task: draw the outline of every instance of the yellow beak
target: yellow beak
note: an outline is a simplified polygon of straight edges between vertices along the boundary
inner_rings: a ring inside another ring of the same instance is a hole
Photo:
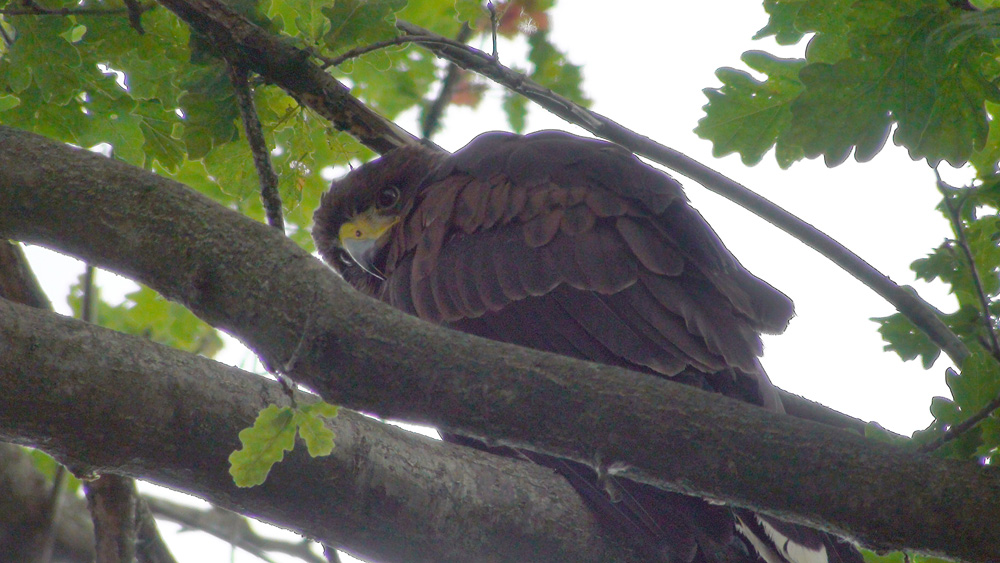
[[[352,221],[344,223],[340,228],[338,235],[341,246],[362,269],[371,274],[380,278],[385,278],[374,266],[373,262],[377,252],[390,230],[399,220],[399,216],[385,215],[378,215],[372,209],[354,217]]]

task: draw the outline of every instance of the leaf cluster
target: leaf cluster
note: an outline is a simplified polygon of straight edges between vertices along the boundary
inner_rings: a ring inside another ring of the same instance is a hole
[[[330,455],[334,446],[334,433],[326,425],[325,420],[336,416],[339,408],[321,401],[300,407],[279,407],[273,404],[262,410],[252,426],[243,430],[238,435],[243,447],[229,455],[230,473],[238,487],[252,487],[263,483],[274,464],[282,460],[285,452],[293,450],[296,436],[301,437],[306,444],[309,455],[315,457]]]
[[[851,0],[768,0],[763,3],[771,18],[755,38],[774,36],[779,43],[794,44],[808,37],[804,58],[784,59],[757,50],[744,53],[743,62],[764,79],[742,70],[723,68],[716,72],[723,86],[704,90],[709,100],[696,132],[712,142],[717,157],[737,151],[746,165],[757,164],[773,146],[778,163],[784,168],[801,159],[821,157],[831,166],[841,163],[853,152],[858,161],[867,161],[880,151],[892,131],[894,143],[907,149],[911,157],[934,165],[945,159],[954,166],[985,156],[994,124],[991,111],[1000,98],[996,83],[1000,76],[1000,46],[996,44],[998,14],[992,10],[969,12],[942,0],[882,0],[858,3]]]
[[[939,280],[947,284],[957,301],[957,310],[939,316],[974,352],[961,366],[961,375],[948,370],[946,382],[952,394],[952,398],[934,397],[930,408],[935,420],[928,429],[915,435],[918,442],[926,443],[986,408],[1000,395],[1000,365],[994,343],[998,331],[997,320],[1000,316],[1000,219],[1000,191],[994,179],[965,188],[945,190],[939,209],[952,222],[954,237],[946,240],[926,257],[914,261],[911,267],[918,279],[929,281]],[[879,323],[879,331],[887,343],[884,349],[897,352],[905,361],[919,357],[928,369],[939,355],[939,349],[900,313],[888,317],[872,319]],[[993,412],[975,426],[940,448],[939,453],[953,457],[986,461],[993,457],[1000,448],[1000,416]],[[969,256],[976,268],[970,267]]]

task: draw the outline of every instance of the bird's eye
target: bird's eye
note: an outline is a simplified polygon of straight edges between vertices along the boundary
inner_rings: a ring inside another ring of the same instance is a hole
[[[375,202],[376,208],[379,210],[389,209],[395,205],[399,199],[400,195],[399,189],[394,186],[391,186],[384,188],[377,194]]]

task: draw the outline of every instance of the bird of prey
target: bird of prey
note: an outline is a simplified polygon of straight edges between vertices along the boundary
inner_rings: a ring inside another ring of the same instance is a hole
[[[787,297],[743,268],[697,211],[690,206],[678,182],[616,145],[557,131],[545,131],[523,136],[500,132],[484,133],[452,155],[419,145],[400,147],[336,180],[315,214],[313,234],[320,255],[355,288],[421,319],[483,337],[665,377],[781,412],[783,406],[757,358],[763,353],[759,334],[782,332],[794,311]],[[647,548],[650,560],[691,563],[856,563],[863,561],[854,547],[827,534],[625,480],[616,480],[613,496],[590,467],[574,462],[485,444],[461,436],[445,435],[447,440],[504,455],[517,455],[551,467],[566,477],[603,521]]]

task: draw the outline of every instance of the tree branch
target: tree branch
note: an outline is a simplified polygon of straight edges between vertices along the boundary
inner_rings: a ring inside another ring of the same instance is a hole
[[[986,561],[1000,550],[1000,473],[974,464],[952,463],[914,454],[821,425],[803,422],[658,378],[488,341],[429,325],[356,293],[317,260],[274,231],[177,184],[110,159],[0,126],[0,234],[57,248],[141,281],[185,305],[212,324],[240,338],[272,365],[283,365],[304,338],[292,377],[343,406],[593,464],[599,460],[622,476],[672,490],[726,502],[839,533],[879,549],[907,549],[970,561]],[[0,361],[13,363],[20,374],[28,358],[10,359],[6,353]]]
[[[227,60],[241,63],[249,70],[278,85],[299,102],[330,121],[340,130],[348,132],[363,144],[382,154],[400,145],[416,143],[417,139],[394,123],[381,117],[349,94],[349,89],[311,61],[309,53],[255,25],[218,0],[160,0],[161,4],[176,14],[196,31],[208,37],[213,46],[219,49]]]
[[[611,141],[680,173],[716,193],[738,204],[809,246],[866,285],[886,300],[924,332],[958,365],[970,354],[967,348],[939,317],[932,307],[912,292],[905,290],[844,246],[813,226],[735,181],[681,153],[634,132],[606,117],[583,107],[541,86],[522,74],[512,71],[487,54],[469,46],[415,41],[439,56],[469,70],[477,72],[526,97],[566,121],[580,126],[597,136]],[[397,21],[397,27],[406,33],[419,36],[436,35],[429,31],[404,21]]]
[[[127,477],[111,474],[102,474],[84,485],[89,508],[94,522],[97,554],[95,559],[102,563],[131,563],[135,560],[136,534],[136,495],[133,481]]]
[[[248,73],[241,62],[229,60],[227,66],[244,127],[244,131],[259,178],[261,200],[264,207],[268,224],[284,234],[284,223],[281,200],[278,188],[278,178],[271,163],[270,154],[256,109],[248,78]]]
[[[311,563],[324,563],[326,559],[313,553],[307,540],[292,542],[267,538],[260,535],[253,531],[246,517],[214,506],[207,509],[202,509],[176,503],[157,497],[145,496],[144,499],[153,513],[161,518],[181,524],[185,528],[196,529],[212,535],[268,562],[268,552],[283,553]]]
[[[545,467],[491,455],[419,436],[342,409],[330,425],[336,436],[336,447],[330,457],[310,459],[301,445],[274,468],[263,486],[237,489],[228,472],[228,454],[239,445],[237,433],[252,424],[259,410],[270,403],[283,404],[288,401],[278,383],[213,361],[82,322],[0,301],[0,438],[43,447],[59,459],[83,472],[98,471],[144,478],[171,488],[188,491],[226,509],[246,513],[373,560],[426,562],[523,561],[639,562],[606,535],[570,485]]]

